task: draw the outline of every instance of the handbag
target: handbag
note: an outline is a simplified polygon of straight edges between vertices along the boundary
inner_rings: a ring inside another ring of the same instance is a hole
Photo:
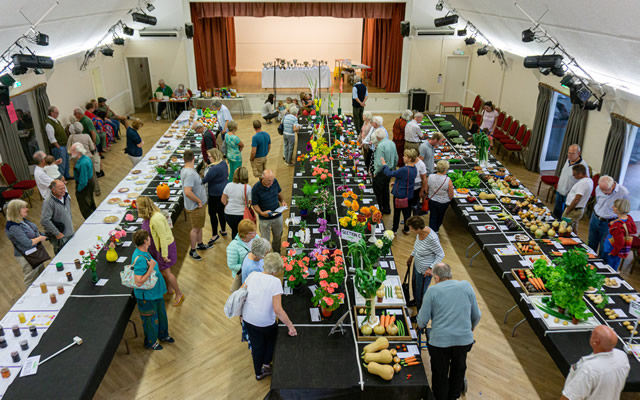
[[[405,274],[402,284],[402,289],[404,296],[404,297],[407,301],[407,305],[408,307],[415,306],[415,299],[412,299],[410,295],[411,274],[412,267],[410,266],[409,266],[406,273]]]
[[[427,195],[427,197],[423,202],[422,207],[422,211],[427,212],[429,211],[429,203],[430,199]],[[434,193],[432,197],[436,195],[440,189],[447,181],[448,177],[447,177],[440,186]]]
[[[247,198],[246,195],[247,190],[247,186],[245,183],[244,188],[244,195],[245,207],[244,212],[243,219],[248,219],[254,222],[256,222],[256,216],[254,211],[248,204]]]
[[[120,272],[120,276],[122,285],[130,288],[147,290],[152,289],[156,284],[158,279],[155,269],[150,275],[148,279],[140,286],[136,285],[135,282],[134,267],[140,255],[135,258],[132,264],[124,266],[124,270]]]
[[[244,287],[241,287],[233,292],[228,298],[225,304],[224,309],[225,315],[230,318],[242,315],[242,310],[248,294],[248,290]]]
[[[34,269],[38,267],[42,264],[51,259],[50,255],[48,253],[44,247],[41,242],[34,247],[30,249],[23,253],[24,257],[31,266]]]
[[[408,195],[404,198],[399,198],[395,197],[394,200],[394,204],[395,208],[401,209],[408,208],[409,206],[409,200],[408,196],[409,190],[409,170],[407,167],[407,184],[406,195]]]
[[[284,133],[284,125],[282,121],[278,126],[277,129],[278,133],[281,135],[285,134]]]

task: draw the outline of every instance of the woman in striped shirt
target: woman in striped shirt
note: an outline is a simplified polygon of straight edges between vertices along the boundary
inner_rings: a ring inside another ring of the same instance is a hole
[[[443,260],[445,255],[436,232],[426,226],[424,219],[420,216],[413,216],[406,221],[412,235],[416,235],[415,245],[411,255],[407,261],[407,267],[410,268],[413,261],[414,265],[414,278],[412,282],[412,288],[418,313],[422,305],[422,301],[432,278],[432,268]]]

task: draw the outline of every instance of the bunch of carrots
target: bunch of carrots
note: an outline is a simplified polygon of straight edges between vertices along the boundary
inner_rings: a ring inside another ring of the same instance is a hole
[[[537,290],[542,291],[547,291],[547,290],[541,278],[537,277],[529,277],[528,280]]]
[[[411,356],[403,359],[402,358],[401,365],[406,366],[410,366],[419,365],[420,363],[416,358],[415,356]]]
[[[395,314],[384,314],[380,316],[380,325],[386,329],[386,327],[390,325],[395,323],[395,318],[396,320]]]

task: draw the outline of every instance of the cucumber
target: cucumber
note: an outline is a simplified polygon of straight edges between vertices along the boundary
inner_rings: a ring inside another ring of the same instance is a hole
[[[537,307],[541,310],[550,315],[563,320],[571,321],[572,317],[562,314],[555,310],[551,308],[544,305],[541,305],[537,304],[536,307]]]

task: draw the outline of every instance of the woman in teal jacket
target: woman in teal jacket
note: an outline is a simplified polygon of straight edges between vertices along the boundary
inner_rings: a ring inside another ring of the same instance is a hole
[[[244,219],[238,224],[238,233],[236,236],[227,247],[227,260],[228,266],[231,271],[234,278],[237,274],[241,273],[241,268],[244,258],[251,250],[251,244],[254,238],[259,237],[257,234],[257,226],[252,220]]]

